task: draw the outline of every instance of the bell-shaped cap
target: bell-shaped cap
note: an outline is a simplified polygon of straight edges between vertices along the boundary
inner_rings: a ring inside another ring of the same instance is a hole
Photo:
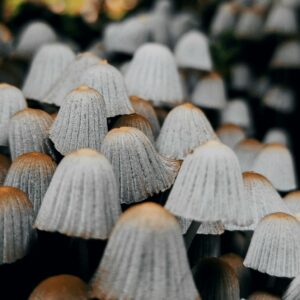
[[[205,71],[212,71],[213,65],[210,53],[209,44],[208,38],[203,33],[196,30],[191,30],[183,35],[178,41],[175,47],[175,56],[177,63],[180,68],[188,68]]]
[[[268,293],[268,292],[261,291],[257,291],[253,293],[248,297],[248,300],[281,300],[282,298],[273,294]],[[296,300],[295,298],[294,300]]]
[[[239,19],[236,25],[235,31],[235,35],[238,39],[255,40],[259,39],[261,37],[263,28],[264,18],[263,14],[261,12],[254,8],[248,8],[243,11],[240,15]]]
[[[280,4],[275,4],[270,10],[265,23],[264,28],[264,32],[268,34],[293,35],[296,35],[298,31],[298,27],[296,11],[295,9],[286,5],[283,5],[279,3]]]
[[[172,45],[175,45],[182,35],[191,30],[199,26],[199,21],[197,17],[193,14],[189,12],[183,11],[185,12],[180,12],[172,16],[172,19],[170,20],[169,31],[171,38]]]
[[[146,135],[151,142],[154,142],[154,138],[151,125],[148,120],[144,117],[138,114],[133,114],[129,115],[121,116],[114,124],[114,128],[127,127],[132,127],[138,129]]]
[[[259,140],[253,139],[245,139],[238,143],[234,150],[237,156],[238,157],[242,172],[248,171],[252,170],[253,164],[258,154],[263,147],[263,144],[258,141]]]
[[[32,152],[39,152],[46,153],[49,151],[49,147],[47,145],[48,131],[52,123],[52,119],[50,115],[45,112],[43,110],[27,108],[15,114],[11,119],[9,125],[9,144],[11,156],[13,161],[17,156],[25,153]]]
[[[75,150],[82,148],[91,148],[100,151],[101,144],[107,132],[107,126],[105,102],[102,96],[95,90],[86,86],[80,86],[69,94],[65,99],[51,127],[49,134],[50,138],[53,142],[56,148],[61,154],[65,155]]]
[[[246,129],[251,129],[252,127],[252,118],[250,109],[248,105],[244,100],[240,99],[235,99],[227,103],[227,105],[222,112],[221,117],[222,123],[225,124],[234,124]]]
[[[101,154],[91,149],[81,149],[66,156],[58,166],[45,195],[40,209],[35,222],[35,227],[41,230],[52,232],[58,232],[67,236],[78,237],[85,239],[107,239],[121,211],[118,195],[118,189],[117,182],[112,167],[106,158]]]
[[[57,275],[48,278],[39,283],[29,296],[28,300],[41,300],[39,299],[48,300],[88,300],[88,288],[85,282],[78,277],[71,275]]]
[[[237,125],[231,124],[225,124],[218,128],[216,132],[220,140],[226,145],[233,149],[243,140],[246,139],[246,134],[242,128]]]
[[[50,25],[42,21],[34,21],[27,24],[26,25],[21,32],[20,36],[19,36],[15,51],[15,55],[19,57],[27,58],[31,58],[40,47],[46,44],[52,43],[57,40],[57,36],[53,29],[50,26]]]
[[[292,278],[300,274],[300,242],[299,238],[300,232],[300,224],[295,217],[284,213],[275,213],[265,216],[259,223],[254,232],[244,263],[246,267],[256,270],[262,273],[266,273],[272,276]]]
[[[19,111],[25,109],[27,105],[26,101],[21,91],[17,87],[4,83],[0,84],[0,146],[8,146],[8,134],[9,122],[12,116]]]
[[[217,140],[217,137],[211,125],[202,110],[190,103],[186,103],[176,107],[169,112],[164,122],[157,140],[156,146],[160,154],[168,158],[182,160],[197,147],[204,144],[208,141]]]
[[[202,259],[198,265],[194,275],[196,285],[199,292],[201,296],[202,300],[223,300],[227,299],[234,300],[240,300],[240,295],[239,284],[237,276],[233,269],[227,263],[222,260],[218,258],[209,257]]]
[[[178,224],[175,218],[159,205],[154,203],[144,203],[133,207],[129,209],[121,216],[112,233],[100,264],[91,282],[91,292],[90,296],[93,298],[110,300],[117,299],[133,299],[137,300],[146,299],[154,299],[158,300],[171,299],[176,300],[191,299],[200,299],[196,289],[188,263],[185,248]]]
[[[244,296],[248,295],[251,290],[253,289],[252,282],[252,274],[250,269],[246,268],[243,264],[243,258],[237,254],[233,253],[226,253],[220,257],[220,259],[229,265],[234,271],[239,281],[240,293],[241,298]]]
[[[300,292],[300,275],[298,275],[290,284],[284,294],[282,298],[284,300],[296,300],[299,298]],[[277,299],[279,300],[279,298]]]
[[[52,87],[60,77],[62,73],[70,62],[74,60],[75,56],[73,52],[68,46],[63,44],[56,43],[54,44],[48,44],[41,47],[36,54],[32,60],[29,72],[26,77],[22,90],[26,98],[42,101],[47,95],[50,91]]]
[[[290,146],[291,142],[290,137],[288,133],[285,129],[281,128],[272,128],[268,130],[264,137],[263,142],[267,144],[276,143],[282,144],[286,146]]]
[[[244,63],[240,63],[233,66],[231,70],[231,85],[234,90],[243,91],[249,91],[251,88],[253,84],[252,74],[249,67],[245,64]]]
[[[136,113],[142,116],[148,120],[151,125],[154,136],[157,137],[160,131],[160,125],[158,119],[158,118],[154,109],[150,102],[135,96],[131,96],[130,99],[132,106]]]
[[[236,23],[237,16],[237,12],[236,5],[235,6],[233,2],[228,2],[224,3],[220,3],[218,6],[214,16],[213,17],[210,28],[210,31],[213,36],[218,36],[222,34],[230,31],[233,30]]]
[[[139,202],[153,195],[166,190],[170,188],[174,182],[178,172],[180,165],[178,161],[168,159],[160,156],[148,138],[138,129],[130,127],[122,127],[109,131],[103,142],[101,149],[102,153],[108,158],[112,165],[119,184],[121,203],[132,204],[130,203]]]
[[[26,193],[33,206],[34,215],[36,215],[41,205],[43,199],[51,180],[56,168],[56,164],[51,157],[45,154],[37,152],[31,152],[19,156],[14,160],[5,179],[4,186],[12,186],[18,188]]]
[[[156,2],[154,6],[154,7],[148,16],[148,23],[150,35],[151,40],[152,40],[157,43],[167,45],[170,43],[170,28],[172,5],[172,1],[168,0],[161,0]]]
[[[281,144],[266,144],[257,156],[254,162],[252,170],[263,175],[270,180],[270,181],[275,188],[280,191],[290,191],[296,189],[297,185],[295,169],[293,157],[291,153],[287,147]]]
[[[174,57],[171,51],[165,46],[153,43],[147,43],[137,49],[126,73],[125,78],[129,93],[130,96],[137,96],[147,100],[151,100],[156,105],[164,105],[173,106],[182,103],[184,96],[182,86]]]
[[[106,114],[107,118],[114,117],[114,116],[130,114],[135,113],[130,102],[123,77],[119,71],[114,67],[105,62],[101,62],[87,69],[80,77],[80,83],[88,86],[95,89],[103,96],[105,104],[106,110]]]
[[[280,86],[272,86],[267,92],[264,96],[263,101],[263,103],[265,106],[270,108],[281,113],[291,113],[294,111],[296,103],[295,95],[291,89]]]
[[[114,22],[107,25],[104,31],[104,44],[106,51],[110,52],[122,53],[130,55],[133,55],[136,49],[140,46],[145,43],[149,40],[150,34],[148,27],[148,18],[141,16],[133,16],[135,17],[130,17],[119,23]]]
[[[7,156],[0,154],[0,187],[3,184],[6,177],[8,171],[11,164],[11,162],[9,158]]]
[[[226,97],[225,86],[224,82],[222,78],[219,74],[213,72],[208,75],[202,78],[195,87],[191,97],[191,101],[196,105],[202,107],[210,109],[223,109],[226,105]]]
[[[269,89],[271,84],[270,79],[269,77],[263,76],[254,80],[250,91],[251,95],[257,98],[262,98],[266,93]]]
[[[299,69],[300,67],[300,42],[296,40],[292,40],[283,43],[278,46],[275,51],[272,58],[271,62],[271,66],[272,68],[295,69]]]
[[[285,213],[292,213],[288,207],[282,199],[278,192],[277,192],[268,179],[261,175],[253,172],[244,172],[243,176],[245,195],[249,204],[249,214],[252,210],[253,223],[245,229],[250,230],[254,230],[262,218],[268,214],[280,212]]]
[[[186,157],[179,172],[166,204],[167,209],[177,216],[200,222],[215,222],[220,221],[228,226],[245,226],[250,225],[252,221],[252,217],[249,213],[249,205],[244,196],[242,176],[238,160],[233,151],[228,147],[217,141],[210,141],[202,146],[196,148],[194,152]]]
[[[89,52],[84,52],[76,56],[75,60],[72,60],[68,65],[52,87],[50,91],[42,101],[47,103],[54,104],[60,107],[68,94],[79,86],[80,86],[80,77],[82,73],[90,67],[98,63],[99,62],[99,58],[93,54]]]
[[[0,233],[1,231],[0,240],[0,264],[6,264],[13,263],[27,255],[31,246],[33,238],[33,231],[32,227],[33,217],[33,208],[25,193],[18,189],[13,187],[0,187]]]
[[[285,203],[288,207],[291,212],[291,213],[296,214],[300,214],[300,191],[295,191],[287,194],[283,199]]]

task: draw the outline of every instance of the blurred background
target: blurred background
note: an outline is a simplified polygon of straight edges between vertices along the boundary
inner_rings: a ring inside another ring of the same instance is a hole
[[[84,47],[86,43],[94,38],[98,38],[101,31],[109,21],[116,21],[121,20],[134,13],[146,10],[152,7],[154,1],[150,0],[3,0],[0,5],[0,20],[8,25],[13,33],[18,33],[21,27],[29,21],[36,18],[45,20],[54,27],[59,34],[68,36],[76,41],[80,46]],[[199,11],[209,3],[218,1],[204,0],[199,1],[193,0],[189,0],[185,1],[180,0],[173,1],[174,9],[179,10],[184,7]]]

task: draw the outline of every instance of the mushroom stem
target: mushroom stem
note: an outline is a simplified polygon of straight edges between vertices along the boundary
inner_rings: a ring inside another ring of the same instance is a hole
[[[192,221],[192,222],[189,227],[185,235],[184,234],[184,239],[187,251],[189,249],[195,236],[196,235],[199,228],[201,224],[201,222],[196,221]]]

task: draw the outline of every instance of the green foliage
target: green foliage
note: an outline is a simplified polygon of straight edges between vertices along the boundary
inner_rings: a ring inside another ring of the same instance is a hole
[[[228,76],[230,70],[229,68],[240,54],[241,48],[240,44],[235,38],[232,31],[223,34],[216,39],[212,40],[211,47],[211,51],[216,70],[223,74],[224,77]]]

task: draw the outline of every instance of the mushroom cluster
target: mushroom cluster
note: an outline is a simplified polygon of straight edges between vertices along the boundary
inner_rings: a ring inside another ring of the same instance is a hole
[[[32,20],[23,26],[15,38],[6,23],[0,25],[0,299],[33,300],[242,300],[300,300],[300,194],[297,177],[300,170],[300,146],[298,134],[300,59],[300,0],[257,0],[199,1],[188,10],[185,4],[177,5],[171,0],[157,0],[149,10],[130,14],[121,21],[103,21],[100,38],[79,46],[64,32],[51,26],[46,20]]]

